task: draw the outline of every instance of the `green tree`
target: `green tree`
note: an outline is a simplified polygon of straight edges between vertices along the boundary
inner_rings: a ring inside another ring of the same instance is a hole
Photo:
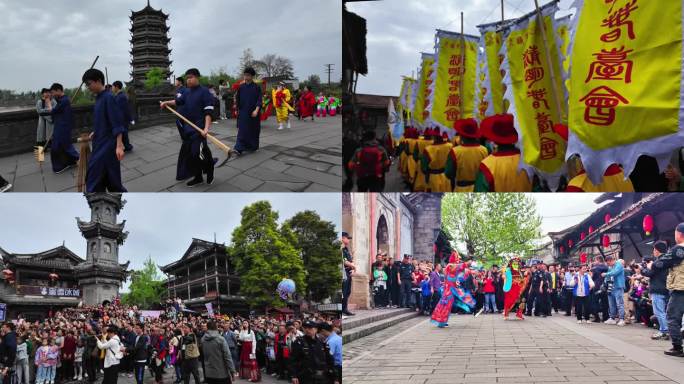
[[[446,194],[442,201],[442,226],[456,243],[465,245],[468,254],[488,266],[495,263],[501,263],[504,256],[517,255],[523,257],[530,256],[530,252],[535,248],[535,240],[539,239],[541,219],[537,212],[535,201],[529,196],[518,193],[493,193],[489,194],[467,193],[460,194]]]
[[[257,308],[282,306],[284,303],[276,293],[277,284],[285,277],[295,281],[297,294],[302,294],[306,293],[306,274],[301,256],[298,251],[292,243],[292,236],[283,236],[277,225],[278,213],[272,210],[270,203],[266,201],[259,201],[243,208],[241,212],[241,224],[233,230],[229,253],[235,260],[236,273],[240,278],[240,295],[245,297],[250,307]]]
[[[149,70],[146,74],[146,79],[144,83],[146,89],[150,90],[163,84],[166,80],[165,74],[163,69],[155,67]]]
[[[143,269],[133,271],[131,275],[131,284],[129,288],[129,292],[124,294],[122,298],[122,303],[128,305],[137,305],[140,309],[145,309],[149,308],[153,305],[161,302],[162,296],[165,292],[165,288],[157,267],[150,257],[144,262]]]
[[[341,282],[342,278],[339,263],[340,246],[334,224],[328,221],[322,220],[315,211],[306,210],[298,213],[283,224],[282,232],[284,236],[293,235],[296,246],[300,249],[305,270],[309,272],[306,279],[307,292],[306,297],[314,301],[319,301],[331,297],[341,289]]]

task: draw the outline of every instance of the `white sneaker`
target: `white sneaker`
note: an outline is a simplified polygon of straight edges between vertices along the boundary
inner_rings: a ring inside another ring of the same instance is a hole
[[[72,380],[76,380],[77,378],[77,377],[75,374],[73,378],[72,379]]]
[[[608,320],[604,322],[604,324],[613,325],[617,324],[617,322],[613,319],[608,319]]]
[[[287,125],[287,129],[290,129],[291,127],[291,125],[289,121],[288,121]]]
[[[577,320],[577,324],[581,324],[584,322],[581,320]]]
[[[617,321],[617,326],[625,326],[625,324],[624,320],[621,319],[618,323]]]
[[[283,130],[283,126],[284,125],[280,124],[277,129],[278,130]]]
[[[79,382],[81,379],[82,381],[82,377],[80,374],[78,377]]]

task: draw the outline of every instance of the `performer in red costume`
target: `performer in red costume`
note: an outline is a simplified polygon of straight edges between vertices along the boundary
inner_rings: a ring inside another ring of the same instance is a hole
[[[521,270],[521,260],[517,257],[515,257],[509,261],[508,266],[504,271],[504,305],[503,312],[504,320],[508,320],[509,313],[517,306],[516,317],[524,321],[523,313],[525,308],[524,295],[525,289],[529,281],[529,278],[524,276]]]
[[[299,99],[299,116],[302,120],[310,116],[313,122],[314,119],[314,111],[316,104],[316,99],[315,95],[308,86],[304,86],[304,90]]]
[[[463,287],[466,279],[470,274],[470,262],[461,262],[458,254],[455,251],[450,254],[449,262],[444,269],[444,274],[445,278],[442,295],[432,315],[432,323],[436,324],[440,328],[448,326],[448,319],[453,306],[461,308],[468,313],[472,311],[475,305],[475,301],[471,293]]]

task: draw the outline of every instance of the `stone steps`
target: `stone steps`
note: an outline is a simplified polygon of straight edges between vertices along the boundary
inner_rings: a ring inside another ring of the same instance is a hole
[[[392,326],[399,323],[418,316],[418,313],[410,309],[381,310],[374,310],[372,314],[357,319],[351,318],[343,319],[343,343],[347,343],[356,340]]]

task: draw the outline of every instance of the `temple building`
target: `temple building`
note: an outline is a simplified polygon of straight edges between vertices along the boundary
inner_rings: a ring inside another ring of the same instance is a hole
[[[166,281],[167,293],[168,298],[180,298],[188,309],[205,312],[207,303],[211,303],[214,311],[222,313],[247,313],[249,309],[243,297],[238,295],[240,286],[239,279],[235,274],[234,266],[231,262],[227,253],[225,244],[207,241],[194,238],[188,248],[180,259],[172,263],[159,267],[168,277]]]
[[[0,302],[7,304],[6,318],[15,318],[20,314],[29,320],[41,319],[50,311],[78,305],[81,301],[86,305],[96,305],[113,300],[118,296],[122,281],[126,279],[129,262],[118,264],[118,248],[125,240],[127,233],[123,231],[125,222],[117,223],[117,216],[125,204],[120,195],[100,194],[86,194],[85,196],[91,210],[91,218],[87,221],[77,219],[77,224],[88,245],[88,252],[85,259],[77,255],[63,245],[43,252],[25,254],[13,253],[0,248],[0,256],[2,264],[2,275],[0,279]]]
[[[439,262],[437,245],[443,243],[441,228],[441,203],[443,193],[342,193],[342,229],[353,237],[350,246],[357,269],[352,278],[352,293],[350,297],[350,308],[366,309],[370,307],[370,293],[369,286],[371,267],[378,253],[382,253],[399,261],[405,253],[416,259],[434,262]]]
[[[148,0],[146,7],[139,11],[132,11],[130,18],[131,22],[131,26],[130,30],[131,34],[131,49],[130,53],[132,57],[131,65],[132,69],[131,76],[133,85],[140,86],[144,83],[148,71],[153,68],[160,68],[164,74],[164,78],[168,80],[172,73],[170,67],[172,62],[169,58],[171,51],[169,47],[170,38],[168,36],[169,29],[167,22],[169,15],[162,12],[162,9],[157,10],[151,7]]]

